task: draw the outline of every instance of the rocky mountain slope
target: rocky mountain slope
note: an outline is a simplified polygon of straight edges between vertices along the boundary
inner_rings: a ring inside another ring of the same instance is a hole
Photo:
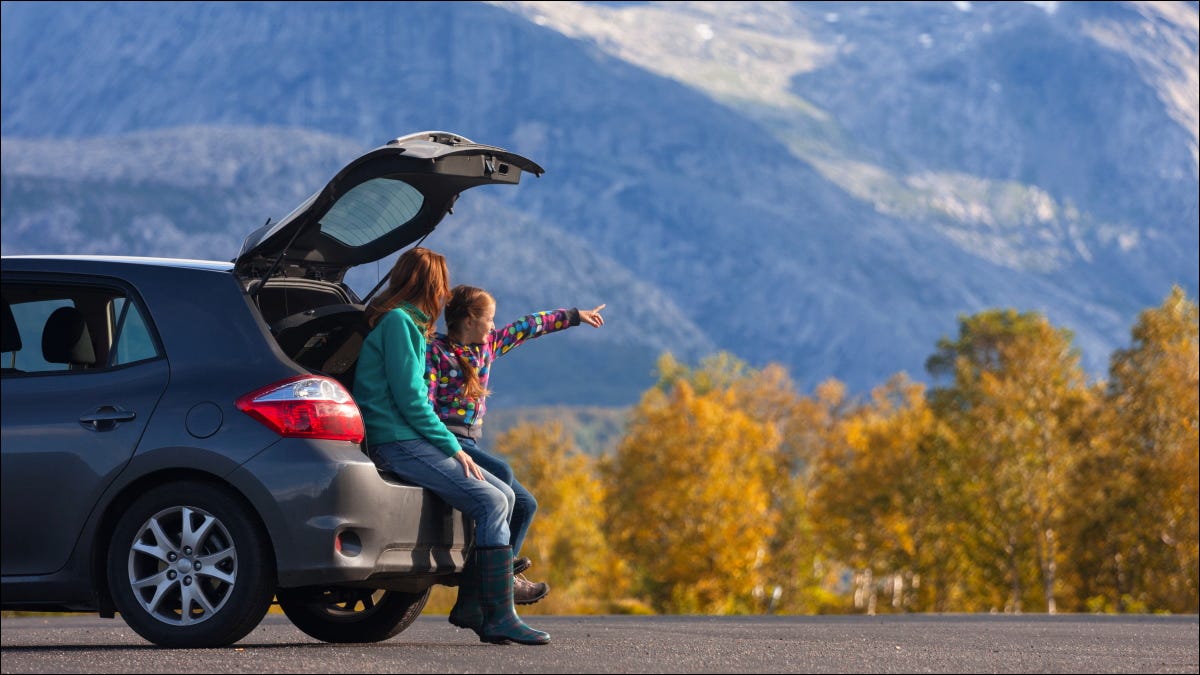
[[[1179,283],[1195,298],[1198,282],[1197,3],[641,3],[635,2],[315,3],[3,3],[2,15],[2,240],[4,253],[101,251],[227,257],[243,235],[313,191],[346,160],[394,136],[422,129],[446,129],[528,155],[548,171],[516,188],[472,191],[428,243],[451,254],[459,279],[496,288],[500,312],[607,301],[611,318],[605,329],[550,339],[512,357],[509,403],[628,403],[637,399],[657,353],[667,348],[687,358],[726,348],[755,365],[782,361],[803,389],[834,376],[862,391],[901,369],[918,378],[938,338],[956,331],[956,316],[998,306],[1040,311],[1074,331],[1089,370],[1101,376],[1112,350],[1125,345],[1135,316]],[[551,391],[522,375],[547,372],[571,378]]]

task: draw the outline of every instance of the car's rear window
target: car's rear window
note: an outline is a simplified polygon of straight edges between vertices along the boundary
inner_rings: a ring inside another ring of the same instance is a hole
[[[419,191],[404,181],[388,178],[376,178],[356,186],[338,200],[321,221],[322,233],[348,246],[355,247],[363,246],[387,235],[409,221],[420,212],[424,199]]]

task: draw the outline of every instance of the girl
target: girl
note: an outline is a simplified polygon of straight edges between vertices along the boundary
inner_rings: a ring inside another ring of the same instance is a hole
[[[369,457],[380,469],[427,488],[473,520],[475,541],[460,580],[460,603],[467,588],[470,602],[479,619],[472,627],[484,642],[503,643],[510,641],[533,645],[548,644],[549,634],[529,628],[516,614],[513,603],[512,551],[508,524],[515,498],[509,485],[476,465],[433,411],[424,378],[426,341],[448,296],[449,277],[444,256],[417,246],[400,255],[389,275],[388,289],[369,304],[365,312],[372,329],[365,340],[358,361],[353,393],[365,421]]]
[[[484,451],[477,445],[481,435],[492,362],[527,340],[584,323],[598,328],[605,322],[599,312],[606,306],[601,305],[592,310],[564,309],[540,312],[525,316],[499,330],[494,327],[495,302],[491,295],[479,288],[468,286],[454,287],[445,309],[446,335],[437,335],[428,345],[427,370],[431,395],[437,415],[457,440],[464,451],[479,465],[505,482],[516,496],[509,525],[514,559],[514,600],[516,604],[533,604],[549,592],[548,584],[530,582],[521,573],[531,564],[528,558],[517,558],[537,507],[536,501],[530,492],[515,479],[510,465],[502,458]],[[450,622],[463,627],[471,627],[474,615],[451,611]]]

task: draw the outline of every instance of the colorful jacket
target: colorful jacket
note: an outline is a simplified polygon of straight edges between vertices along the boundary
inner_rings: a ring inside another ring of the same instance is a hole
[[[460,352],[476,370],[481,384],[487,389],[490,376],[490,366],[496,358],[505,354],[525,341],[580,324],[578,309],[560,309],[530,314],[500,329],[493,329],[482,344],[460,345],[449,340],[446,335],[439,333],[429,342],[426,361],[426,375],[429,387],[429,396],[438,417],[447,425],[472,428],[481,424],[486,410],[486,399],[470,400],[464,395],[465,381],[457,357]]]
[[[424,438],[449,456],[456,454],[461,448],[457,440],[439,420],[429,402],[425,373],[426,340],[417,322],[426,320],[424,314],[410,305],[405,304],[384,314],[365,339],[357,365],[353,394],[364,420],[368,446],[374,446],[394,441]]]

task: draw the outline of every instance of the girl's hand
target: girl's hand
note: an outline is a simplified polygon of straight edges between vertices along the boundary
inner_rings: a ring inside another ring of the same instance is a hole
[[[482,472],[478,466],[465,451],[461,450],[452,457],[459,461],[464,466],[465,475],[469,478],[473,477],[478,480],[484,480]]]
[[[607,304],[602,304],[591,310],[579,310],[580,322],[590,325],[597,328],[604,324],[604,320],[599,312],[605,308]]]

